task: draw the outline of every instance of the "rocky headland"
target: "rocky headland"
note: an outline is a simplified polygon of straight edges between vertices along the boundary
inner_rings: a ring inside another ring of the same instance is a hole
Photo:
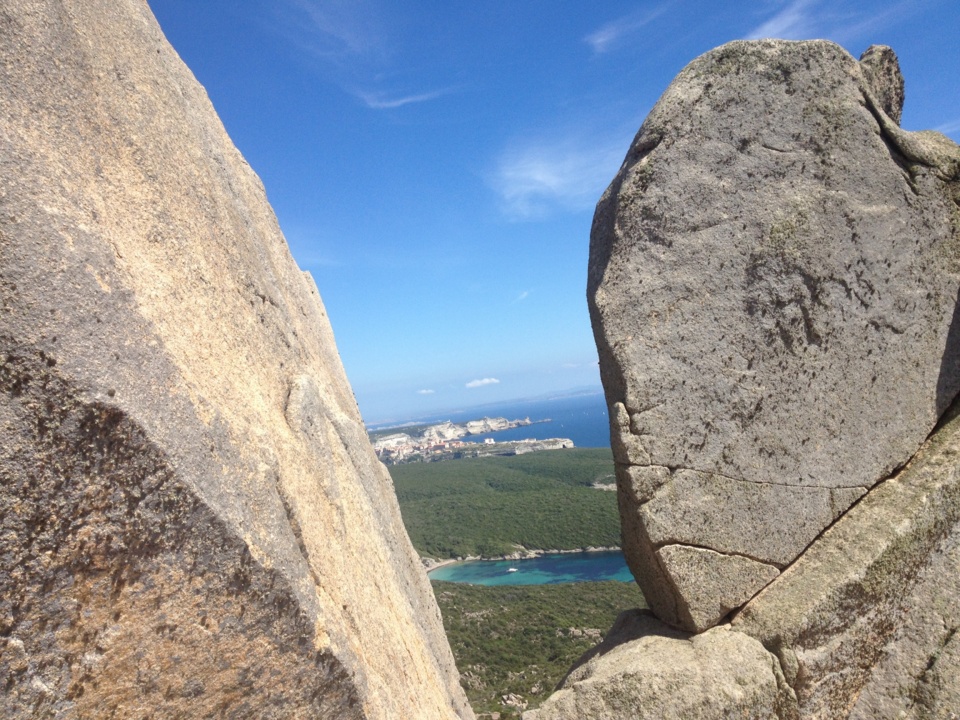
[[[550,422],[549,418],[532,422],[529,417],[521,419],[512,420],[502,417],[484,417],[460,423],[454,423],[449,420],[433,424],[400,426],[396,429],[402,432],[391,432],[394,428],[381,429],[370,433],[375,450],[391,447],[398,444],[414,442],[422,444],[431,443],[440,443],[465,437],[471,435],[481,435],[544,422]]]
[[[547,419],[532,422],[529,418],[512,420],[500,417],[495,418],[486,417],[459,424],[450,421],[422,426],[414,426],[403,432],[386,432],[381,430],[371,434],[374,450],[378,458],[387,465],[409,462],[435,461],[504,455],[518,455],[546,450],[573,448],[574,442],[567,438],[527,439],[508,441],[496,441],[489,437],[482,443],[460,440],[471,435],[482,435],[551,421]]]

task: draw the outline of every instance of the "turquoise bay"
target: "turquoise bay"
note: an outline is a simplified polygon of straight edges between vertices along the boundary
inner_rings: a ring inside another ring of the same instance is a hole
[[[428,574],[432,580],[491,586],[504,585],[530,585],[603,581],[633,582],[633,578],[625,562],[622,551],[611,551],[550,554],[534,558],[519,560],[480,560],[461,562],[437,568]]]

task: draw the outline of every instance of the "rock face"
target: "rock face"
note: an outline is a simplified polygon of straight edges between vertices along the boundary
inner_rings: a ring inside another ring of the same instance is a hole
[[[951,410],[945,423],[901,472],[877,486],[805,552],[799,560],[759,594],[732,620],[733,629],[753,636],[779,658],[785,677],[797,696],[797,716],[804,718],[949,718],[948,710],[960,715],[960,686],[955,639],[960,620],[960,401]]]
[[[258,179],[229,140],[203,90],[167,44],[144,0],[12,0],[0,9],[0,586],[0,714],[4,717],[244,717],[431,718],[470,717],[429,585],[403,529],[391,481],[370,447],[315,285],[293,262]]]
[[[781,711],[790,705],[792,697],[775,658],[755,639],[724,626],[693,636],[668,628],[654,618],[639,611],[627,611],[621,615],[603,643],[586,655],[564,681],[562,686],[539,710],[524,713],[523,720],[621,720],[625,718],[649,718],[653,720],[696,720],[702,718],[742,718],[746,720],[765,720],[782,717]]]
[[[904,85],[890,48],[871,47],[860,63],[830,42],[734,42],[703,55],[682,71],[644,122],[617,176],[598,204],[591,237],[588,298],[610,412],[626,558],[658,618],[679,628],[699,632],[721,621],[778,575],[870,488],[910,460],[960,389],[960,317],[955,313],[960,281],[960,150],[938,133],[906,133],[898,127]]]
[[[717,720],[736,717],[787,720],[909,720],[950,719],[960,715],[960,413],[960,402],[954,404],[945,422],[902,471],[878,485],[815,542],[807,551],[740,611],[731,622],[694,636],[677,630],[637,613],[622,615],[601,646],[587,654],[537,713],[525,713],[525,720],[612,720],[625,717],[659,719]]]

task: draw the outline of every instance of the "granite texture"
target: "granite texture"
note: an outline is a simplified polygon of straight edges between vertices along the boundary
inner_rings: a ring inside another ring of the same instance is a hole
[[[239,717],[438,718],[471,717],[428,581],[404,531],[390,477],[371,449],[316,286],[294,263],[258,178],[230,141],[204,91],[167,43],[144,0],[11,0],[0,7],[0,630],[0,715],[7,717]]]
[[[892,50],[873,46],[859,62],[833,42],[735,41],[698,57],[678,75],[643,123],[617,176],[598,203],[591,234],[588,299],[610,414],[627,560],[658,617],[676,627],[699,632],[722,620],[713,609],[698,607],[711,593],[673,577],[709,577],[713,587],[756,591],[755,574],[736,579],[746,565],[723,557],[740,556],[778,571],[788,566],[870,488],[896,471],[916,452],[960,389],[960,318],[956,313],[960,274],[960,148],[939,133],[908,133],[898,128],[904,85]],[[668,544],[713,550],[716,567],[705,572],[703,554],[659,552]],[[739,590],[719,599],[726,606],[750,599]]]

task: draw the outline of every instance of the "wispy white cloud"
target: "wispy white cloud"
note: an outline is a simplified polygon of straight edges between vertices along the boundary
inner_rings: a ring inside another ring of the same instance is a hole
[[[489,385],[498,384],[500,383],[499,379],[493,378],[484,378],[470,381],[465,384],[465,388],[476,388]]]
[[[287,6],[293,10],[299,21],[297,25],[301,32],[299,36],[300,44],[317,56],[329,59],[337,59],[348,56],[380,55],[384,50],[384,40],[378,26],[376,13],[370,2],[363,0],[287,0]]]
[[[419,82],[414,78],[403,83],[408,90],[397,90],[397,79],[404,76],[402,61],[403,43],[389,23],[379,0],[285,0],[277,5],[280,30],[289,42],[311,58],[321,72],[348,93],[357,97],[369,108],[375,110],[393,109],[438,98],[448,93],[449,89],[410,92]],[[394,78],[393,84],[383,78]]]
[[[489,182],[500,197],[504,212],[512,220],[528,220],[542,218],[554,210],[583,210],[592,206],[616,173],[629,146],[631,134],[626,133],[621,137],[600,139],[579,134],[553,139],[536,139],[510,146],[501,153]]]
[[[812,37],[816,34],[816,20],[812,11],[817,0],[793,0],[777,14],[752,30],[745,38],[750,39],[773,38],[786,39],[804,39]]]
[[[603,54],[615,48],[626,38],[635,33],[664,13],[668,9],[668,4],[664,4],[642,13],[632,13],[604,25],[584,37],[583,41],[589,45],[595,54]]]
[[[378,110],[385,109],[395,109],[406,105],[428,101],[438,98],[448,93],[450,89],[443,89],[424,93],[407,95],[393,96],[382,93],[371,93],[359,91],[355,93],[369,108]]]
[[[422,389],[415,391],[420,395],[431,395],[435,393],[436,392],[432,389]]]
[[[513,301],[515,303],[520,302],[528,298],[531,292],[525,290],[520,293]]]
[[[940,125],[933,129],[939,132],[947,135],[952,134],[960,133],[960,118]]]
[[[903,0],[889,4],[881,10],[852,2],[826,2],[822,0],[790,0],[775,14],[767,20],[754,28],[746,35],[746,39],[776,38],[793,40],[823,38],[832,40],[841,44],[849,44],[872,39],[877,32],[918,11],[929,0]]]

